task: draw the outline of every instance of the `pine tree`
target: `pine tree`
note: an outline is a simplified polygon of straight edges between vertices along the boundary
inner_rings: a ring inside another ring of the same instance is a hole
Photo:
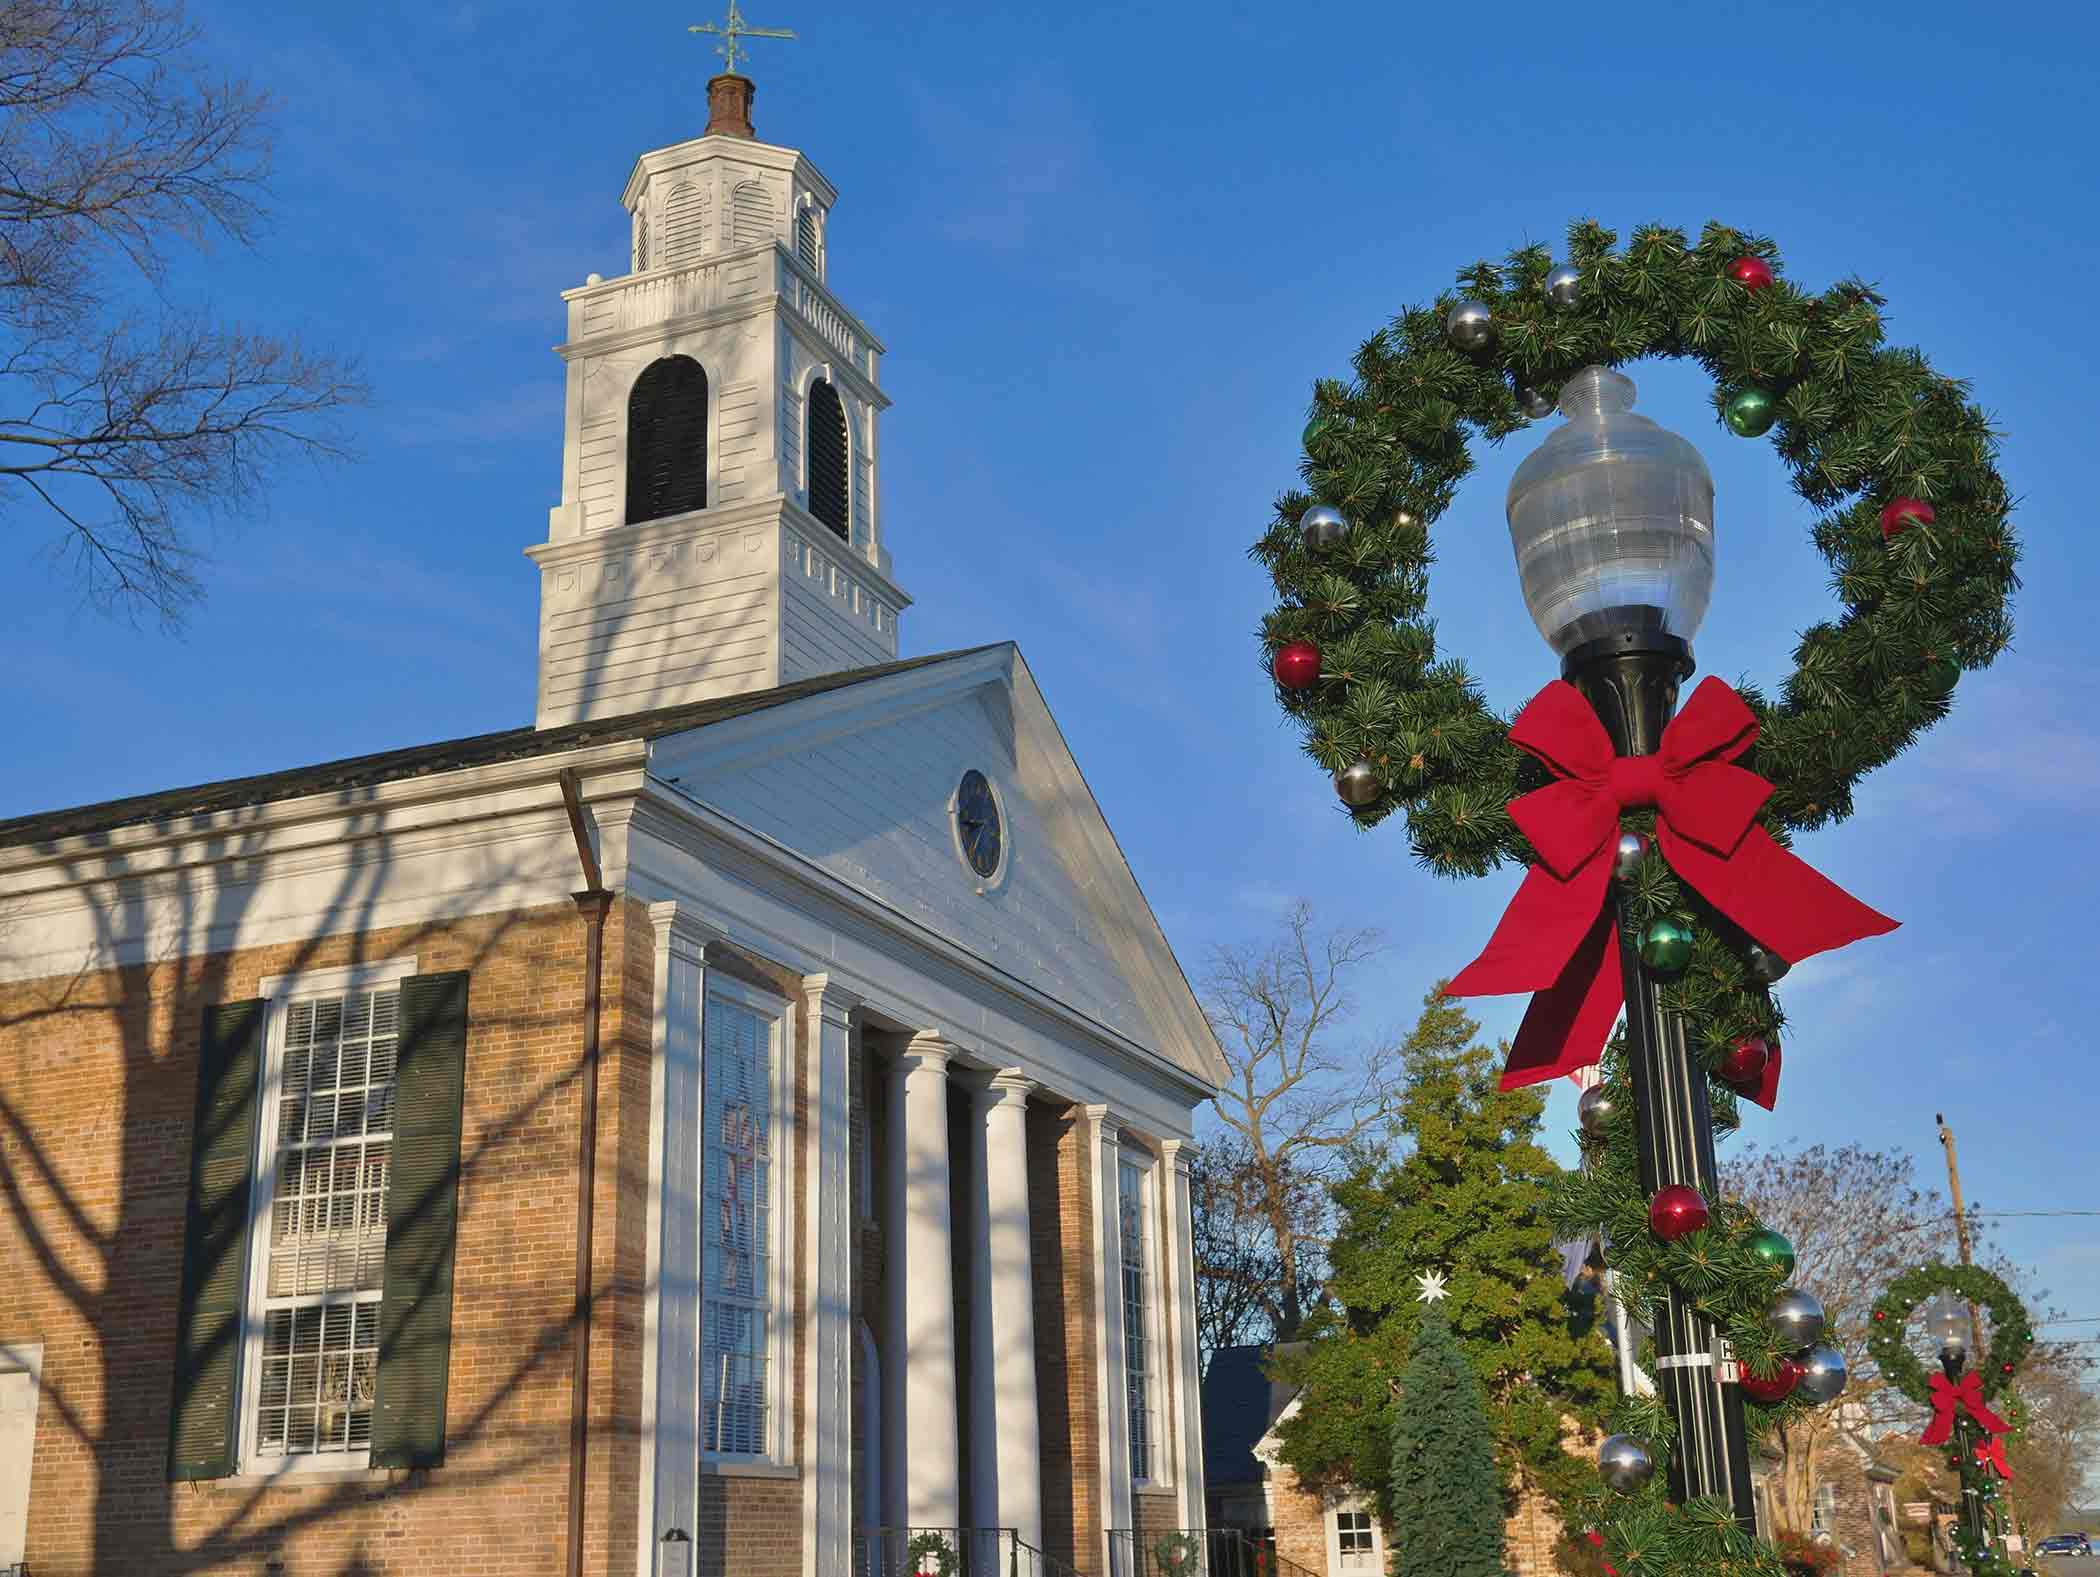
[[[1504,1049],[1475,1043],[1478,1026],[1454,1000],[1432,991],[1406,1046],[1407,1080],[1396,1114],[1401,1154],[1363,1151],[1336,1189],[1337,1234],[1330,1248],[1332,1311],[1315,1316],[1302,1333],[1309,1345],[1280,1368],[1303,1388],[1304,1403],[1282,1432],[1283,1455],[1310,1482],[1374,1489],[1391,1527],[1392,1409],[1419,1317],[1417,1275],[1435,1269],[1451,1278],[1444,1317],[1482,1386],[1502,1483],[1511,1494],[1526,1481],[1561,1503],[1596,1484],[1593,1464],[1561,1446],[1563,1418],[1594,1421],[1612,1396],[1612,1360],[1603,1337],[1571,1317],[1546,1208],[1548,1186],[1561,1170],[1536,1139],[1546,1101],[1542,1089],[1498,1090]]]
[[[1395,1577],[1502,1577],[1504,1552],[1502,1488],[1479,1380],[1435,1301],[1424,1305],[1393,1412],[1390,1491]]]

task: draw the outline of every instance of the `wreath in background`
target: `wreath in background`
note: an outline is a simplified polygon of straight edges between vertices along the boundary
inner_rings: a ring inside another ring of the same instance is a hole
[[[924,1577],[928,1570],[926,1560],[931,1559],[933,1577],[954,1577],[958,1565],[955,1549],[946,1536],[937,1531],[926,1530],[911,1539],[906,1548],[906,1568],[916,1577]]]
[[[1982,1267],[1938,1264],[1919,1267],[1896,1279],[1873,1307],[1866,1345],[1880,1372],[1903,1396],[1922,1405],[1932,1405],[1931,1376],[1905,1341],[1908,1321],[1919,1305],[1938,1292],[1955,1292],[1967,1303],[1983,1306],[1991,1315],[1992,1338],[1988,1355],[1980,1355],[1974,1366],[1986,1401],[2005,1390],[2033,1344],[2034,1330],[2023,1302],[2001,1278]]]
[[[1164,1535],[1156,1542],[1152,1552],[1155,1562],[1159,1569],[1170,1577],[1181,1577],[1196,1570],[1201,1553],[1201,1544],[1190,1532],[1176,1531]]]
[[[1509,814],[1511,800],[1546,781],[1459,659],[1439,652],[1428,608],[1430,530],[1471,468],[1470,437],[1498,441],[1552,410],[1562,385],[1580,369],[1661,357],[1696,359],[1714,377],[1714,408],[1731,433],[1770,437],[1799,497],[1820,512],[1811,539],[1829,565],[1842,613],[1804,633],[1776,698],[1743,687],[1758,741],[1738,762],[1774,785],[1756,819],[1775,840],[1848,817],[1856,783],[1945,716],[1961,672],[1985,667],[2009,644],[2018,552],[1990,425],[1959,382],[1936,373],[1921,352],[1885,346],[1881,295],[1855,279],[1812,295],[1786,281],[1770,241],[1711,223],[1694,246],[1679,229],[1642,227],[1619,252],[1615,233],[1582,221],[1570,228],[1567,264],[1535,246],[1461,272],[1458,292],[1402,313],[1358,350],[1351,379],[1316,384],[1299,490],[1284,495],[1252,555],[1267,567],[1279,597],[1260,634],[1280,702],[1360,827],[1401,812],[1415,856],[1438,874],[1463,877],[1538,858]],[[1748,1210],[1717,1200],[1705,1227],[1666,1243],[1652,1232],[1639,1183],[1631,1097],[1616,1056],[1606,1055],[1604,1087],[1617,1109],[1593,1134],[1592,1167],[1560,1184],[1551,1208],[1559,1235],[1606,1238],[1623,1295],[1639,1315],[1671,1284],[1714,1320],[1755,1378],[1771,1377],[1785,1357],[1764,1318],[1792,1262],[1776,1267],[1766,1234]],[[1672,921],[1682,940],[1662,992],[1707,1067],[1717,1127],[1736,1124],[1736,1094],[1756,1092],[1784,1021],[1767,988],[1788,969],[1681,883],[1652,841],[1618,884],[1634,930]],[[1597,1505],[1613,1559],[1628,1572],[1776,1572],[1775,1557],[1738,1529],[1724,1507],[1664,1505],[1659,1478],[1642,1496]],[[1625,1399],[1614,1426],[1648,1441],[1662,1467],[1673,1431],[1660,1402]],[[1802,1403],[1748,1404],[1752,1428],[1776,1426]],[[1654,812],[1633,810],[1624,828],[1652,834]]]

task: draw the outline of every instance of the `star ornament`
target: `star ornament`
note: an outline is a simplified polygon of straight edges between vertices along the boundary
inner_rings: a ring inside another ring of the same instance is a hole
[[[1447,1296],[1446,1276],[1441,1271],[1430,1271],[1422,1274],[1416,1278],[1420,1289],[1418,1300],[1427,1303],[1435,1303]]]

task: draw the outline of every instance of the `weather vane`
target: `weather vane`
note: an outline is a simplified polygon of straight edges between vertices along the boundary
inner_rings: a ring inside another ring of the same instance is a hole
[[[748,59],[748,54],[739,43],[740,38],[752,37],[794,40],[797,35],[791,30],[753,27],[745,23],[735,0],[728,0],[728,14],[725,26],[709,23],[690,26],[688,32],[720,35],[723,41],[715,47],[715,52],[724,57],[726,72],[737,73],[740,59]]]

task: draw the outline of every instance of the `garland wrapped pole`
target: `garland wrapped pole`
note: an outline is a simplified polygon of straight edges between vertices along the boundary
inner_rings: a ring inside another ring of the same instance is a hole
[[[1627,1577],[1777,1574],[1777,1554],[1753,1539],[1746,1436],[1841,1394],[1845,1369],[1811,1293],[1788,1286],[1792,1248],[1715,1190],[1713,1128],[1735,1125],[1739,1097],[1770,1109],[1778,1096],[1781,1015],[1769,992],[1793,962],[1894,928],[1788,851],[1788,836],[1849,816],[1855,784],[1945,715],[1962,672],[1987,666],[2009,642],[2017,549],[1988,419],[1918,352],[1884,345],[1880,295],[1855,280],[1809,294],[1784,278],[1771,243],[1714,223],[1699,238],[1647,226],[1620,252],[1615,234],[1587,221],[1571,228],[1565,261],[1536,246],[1461,272],[1458,291],[1402,314],[1362,345],[1350,379],[1316,384],[1301,476],[1254,550],[1280,593],[1261,635],[1278,699],[1359,826],[1403,812],[1415,854],[1441,875],[1482,875],[1508,859],[1530,868],[1485,951],[1450,983],[1453,994],[1533,993],[1503,1078],[1509,1088],[1595,1065],[1623,1006],[1625,1035],[1581,1105],[1587,1166],[1560,1182],[1550,1212],[1561,1240],[1601,1242],[1628,1312],[1654,1327],[1661,1398],[1622,1397],[1602,1465],[1611,1492],[1572,1508]],[[1716,417],[1737,438],[1769,437],[1799,496],[1822,515],[1812,530],[1845,611],[1805,632],[1776,700],[1708,678],[1676,709],[1712,584],[1715,536],[1712,479],[1693,445],[1633,412],[1634,384],[1613,369],[1652,356],[1694,358],[1713,375]],[[1525,602],[1563,671],[1509,721],[1490,710],[1463,663],[1440,653],[1428,606],[1429,530],[1470,468],[1469,436],[1497,441],[1558,410],[1567,419],[1516,471],[1506,509]]]

